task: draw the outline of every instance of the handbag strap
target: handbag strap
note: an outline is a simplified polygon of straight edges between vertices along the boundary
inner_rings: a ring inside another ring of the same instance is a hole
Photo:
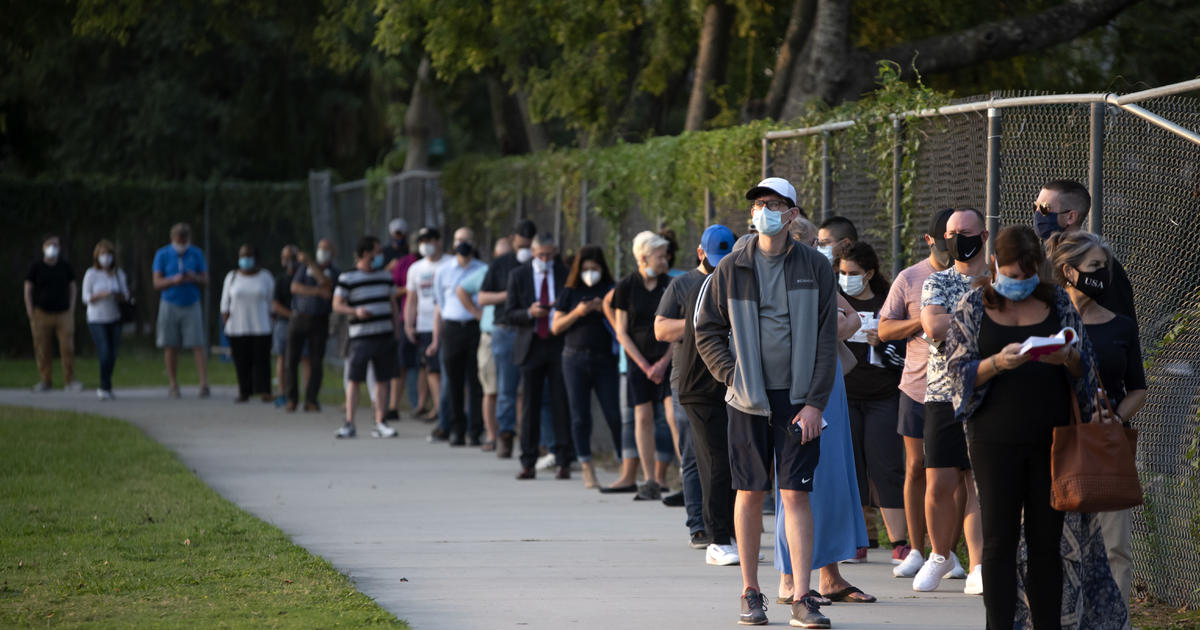
[[[1115,418],[1116,413],[1111,404],[1110,400],[1104,387],[1097,368],[1093,362],[1092,369],[1093,375],[1097,384],[1097,389],[1094,395],[1096,402],[1095,404],[1097,409],[1103,409],[1109,412]]]
[[[1070,420],[1069,425],[1076,425],[1081,423],[1081,416],[1078,399],[1073,386],[1068,383],[1068,391],[1070,400],[1069,404]]]

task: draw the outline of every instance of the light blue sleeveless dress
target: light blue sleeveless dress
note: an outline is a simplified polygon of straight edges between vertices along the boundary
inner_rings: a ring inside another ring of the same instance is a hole
[[[859,495],[843,375],[839,359],[833,389],[823,415],[829,426],[823,430],[820,440],[820,459],[814,475],[813,488],[810,499],[814,524],[813,570],[856,556],[857,548],[869,546]],[[774,565],[781,573],[792,574],[791,560],[785,534],[784,515],[776,475],[776,520]]]

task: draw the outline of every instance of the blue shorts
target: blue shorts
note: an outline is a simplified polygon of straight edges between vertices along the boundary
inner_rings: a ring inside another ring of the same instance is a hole
[[[904,393],[900,391],[898,410],[898,424],[897,431],[901,436],[918,439],[924,439],[924,404],[917,402]]]

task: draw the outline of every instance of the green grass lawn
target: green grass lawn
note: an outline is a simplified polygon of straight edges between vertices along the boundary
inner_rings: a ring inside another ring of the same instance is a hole
[[[266,627],[408,627],[355,589],[351,582],[324,560],[291,543],[280,530],[257,519],[223,499],[190,473],[173,455],[125,422],[89,415],[0,406],[0,627],[46,626],[255,628]]]

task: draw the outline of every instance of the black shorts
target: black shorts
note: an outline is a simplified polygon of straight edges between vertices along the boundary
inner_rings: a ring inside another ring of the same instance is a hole
[[[926,402],[924,414],[924,444],[925,468],[955,468],[963,470],[971,469],[966,443],[963,423],[956,419],[952,403],[948,402]]]
[[[431,356],[427,356],[426,352],[433,340],[433,332],[426,333],[416,333],[416,352],[419,365],[425,369],[428,373],[439,374],[441,370],[440,357],[437,351]]]
[[[728,440],[731,474],[733,487],[738,490],[767,491],[771,490],[771,473],[773,463],[777,464],[779,489],[811,492],[813,476],[819,460],[820,450],[820,438],[802,444],[799,438],[791,434],[788,425],[803,406],[791,404],[789,390],[767,390],[772,413],[770,418],[744,413],[728,405]]]
[[[670,380],[671,370],[667,371],[661,383],[657,384],[650,380],[635,363],[627,358],[627,377],[626,381],[627,393],[627,402],[632,407],[649,402],[660,402],[671,396]]]
[[[899,397],[898,422],[897,431],[901,436],[919,439],[924,439],[924,404],[916,401],[901,391]]]
[[[366,381],[368,362],[374,367],[374,375],[377,382],[385,382],[393,378],[396,371],[396,342],[391,333],[350,339],[348,360],[349,364],[348,379],[352,382],[361,383]]]
[[[420,366],[417,351],[417,346],[408,340],[407,335],[402,333],[397,342],[397,354],[398,368],[406,370],[411,369],[415,369]]]

